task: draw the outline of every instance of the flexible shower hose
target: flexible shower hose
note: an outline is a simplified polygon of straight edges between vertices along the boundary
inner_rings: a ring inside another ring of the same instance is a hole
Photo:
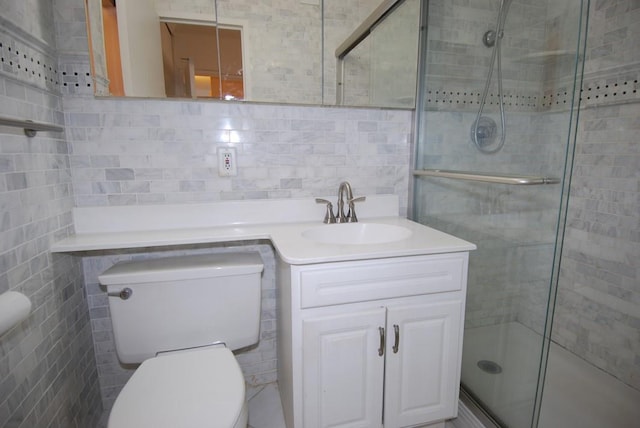
[[[503,37],[503,29],[508,7],[509,0],[502,0],[497,20],[495,34],[495,42],[492,53],[489,70],[486,81],[479,108],[474,124],[474,128],[472,134],[472,141],[480,152],[487,154],[492,154],[497,152],[504,146],[506,135],[506,122],[504,108],[502,81],[501,48],[501,41]],[[501,131],[500,140],[498,144],[495,148],[491,149],[484,147],[478,139],[478,127],[485,105],[495,64],[497,59],[498,95],[501,123]]]

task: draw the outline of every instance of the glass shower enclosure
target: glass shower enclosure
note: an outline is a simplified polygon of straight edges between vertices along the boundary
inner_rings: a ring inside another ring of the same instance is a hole
[[[501,425],[518,428],[537,426],[551,322],[576,126],[586,23],[587,0],[471,0],[460,2],[445,0],[423,1],[427,31],[423,35],[420,80],[416,119],[417,148],[415,152],[412,212],[414,220],[475,243],[479,248],[470,255],[462,375],[462,389]]]

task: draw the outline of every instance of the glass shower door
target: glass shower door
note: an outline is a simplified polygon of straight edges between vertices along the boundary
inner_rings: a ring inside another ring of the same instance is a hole
[[[566,199],[566,174],[570,166],[575,125],[574,102],[580,94],[579,49],[586,7],[580,0],[554,0],[535,2],[520,0],[472,0],[460,3],[443,0],[430,0],[428,4],[428,24],[422,65],[423,73],[417,120],[416,176],[413,191],[413,216],[415,220],[475,243],[479,248],[470,255],[462,375],[462,386],[500,425],[512,427],[535,427],[544,366],[549,316],[554,295],[555,262],[563,224],[563,204]]]

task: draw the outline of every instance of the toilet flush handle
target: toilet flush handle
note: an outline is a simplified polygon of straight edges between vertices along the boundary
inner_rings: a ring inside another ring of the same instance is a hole
[[[106,294],[110,297],[118,297],[122,299],[122,300],[126,300],[130,298],[132,296],[133,292],[130,288],[126,287],[119,291],[111,292]]]

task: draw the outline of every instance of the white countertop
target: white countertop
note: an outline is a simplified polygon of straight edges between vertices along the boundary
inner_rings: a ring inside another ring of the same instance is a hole
[[[468,251],[476,248],[474,244],[392,214],[397,211],[397,199],[391,195],[391,199],[386,196],[372,196],[362,206],[358,204],[360,223],[375,223],[404,227],[412,232],[406,239],[376,244],[324,244],[304,237],[303,232],[316,227],[340,227],[344,225],[324,225],[321,221],[324,215],[324,207],[316,205],[314,200],[295,200],[243,201],[226,203],[168,206],[95,207],[74,209],[76,234],[52,244],[51,252],[77,252],[167,246],[265,239],[270,240],[284,261],[291,264],[307,264],[342,261]],[[274,222],[259,222],[264,218],[272,218]],[[285,221],[283,211],[291,221]]]

